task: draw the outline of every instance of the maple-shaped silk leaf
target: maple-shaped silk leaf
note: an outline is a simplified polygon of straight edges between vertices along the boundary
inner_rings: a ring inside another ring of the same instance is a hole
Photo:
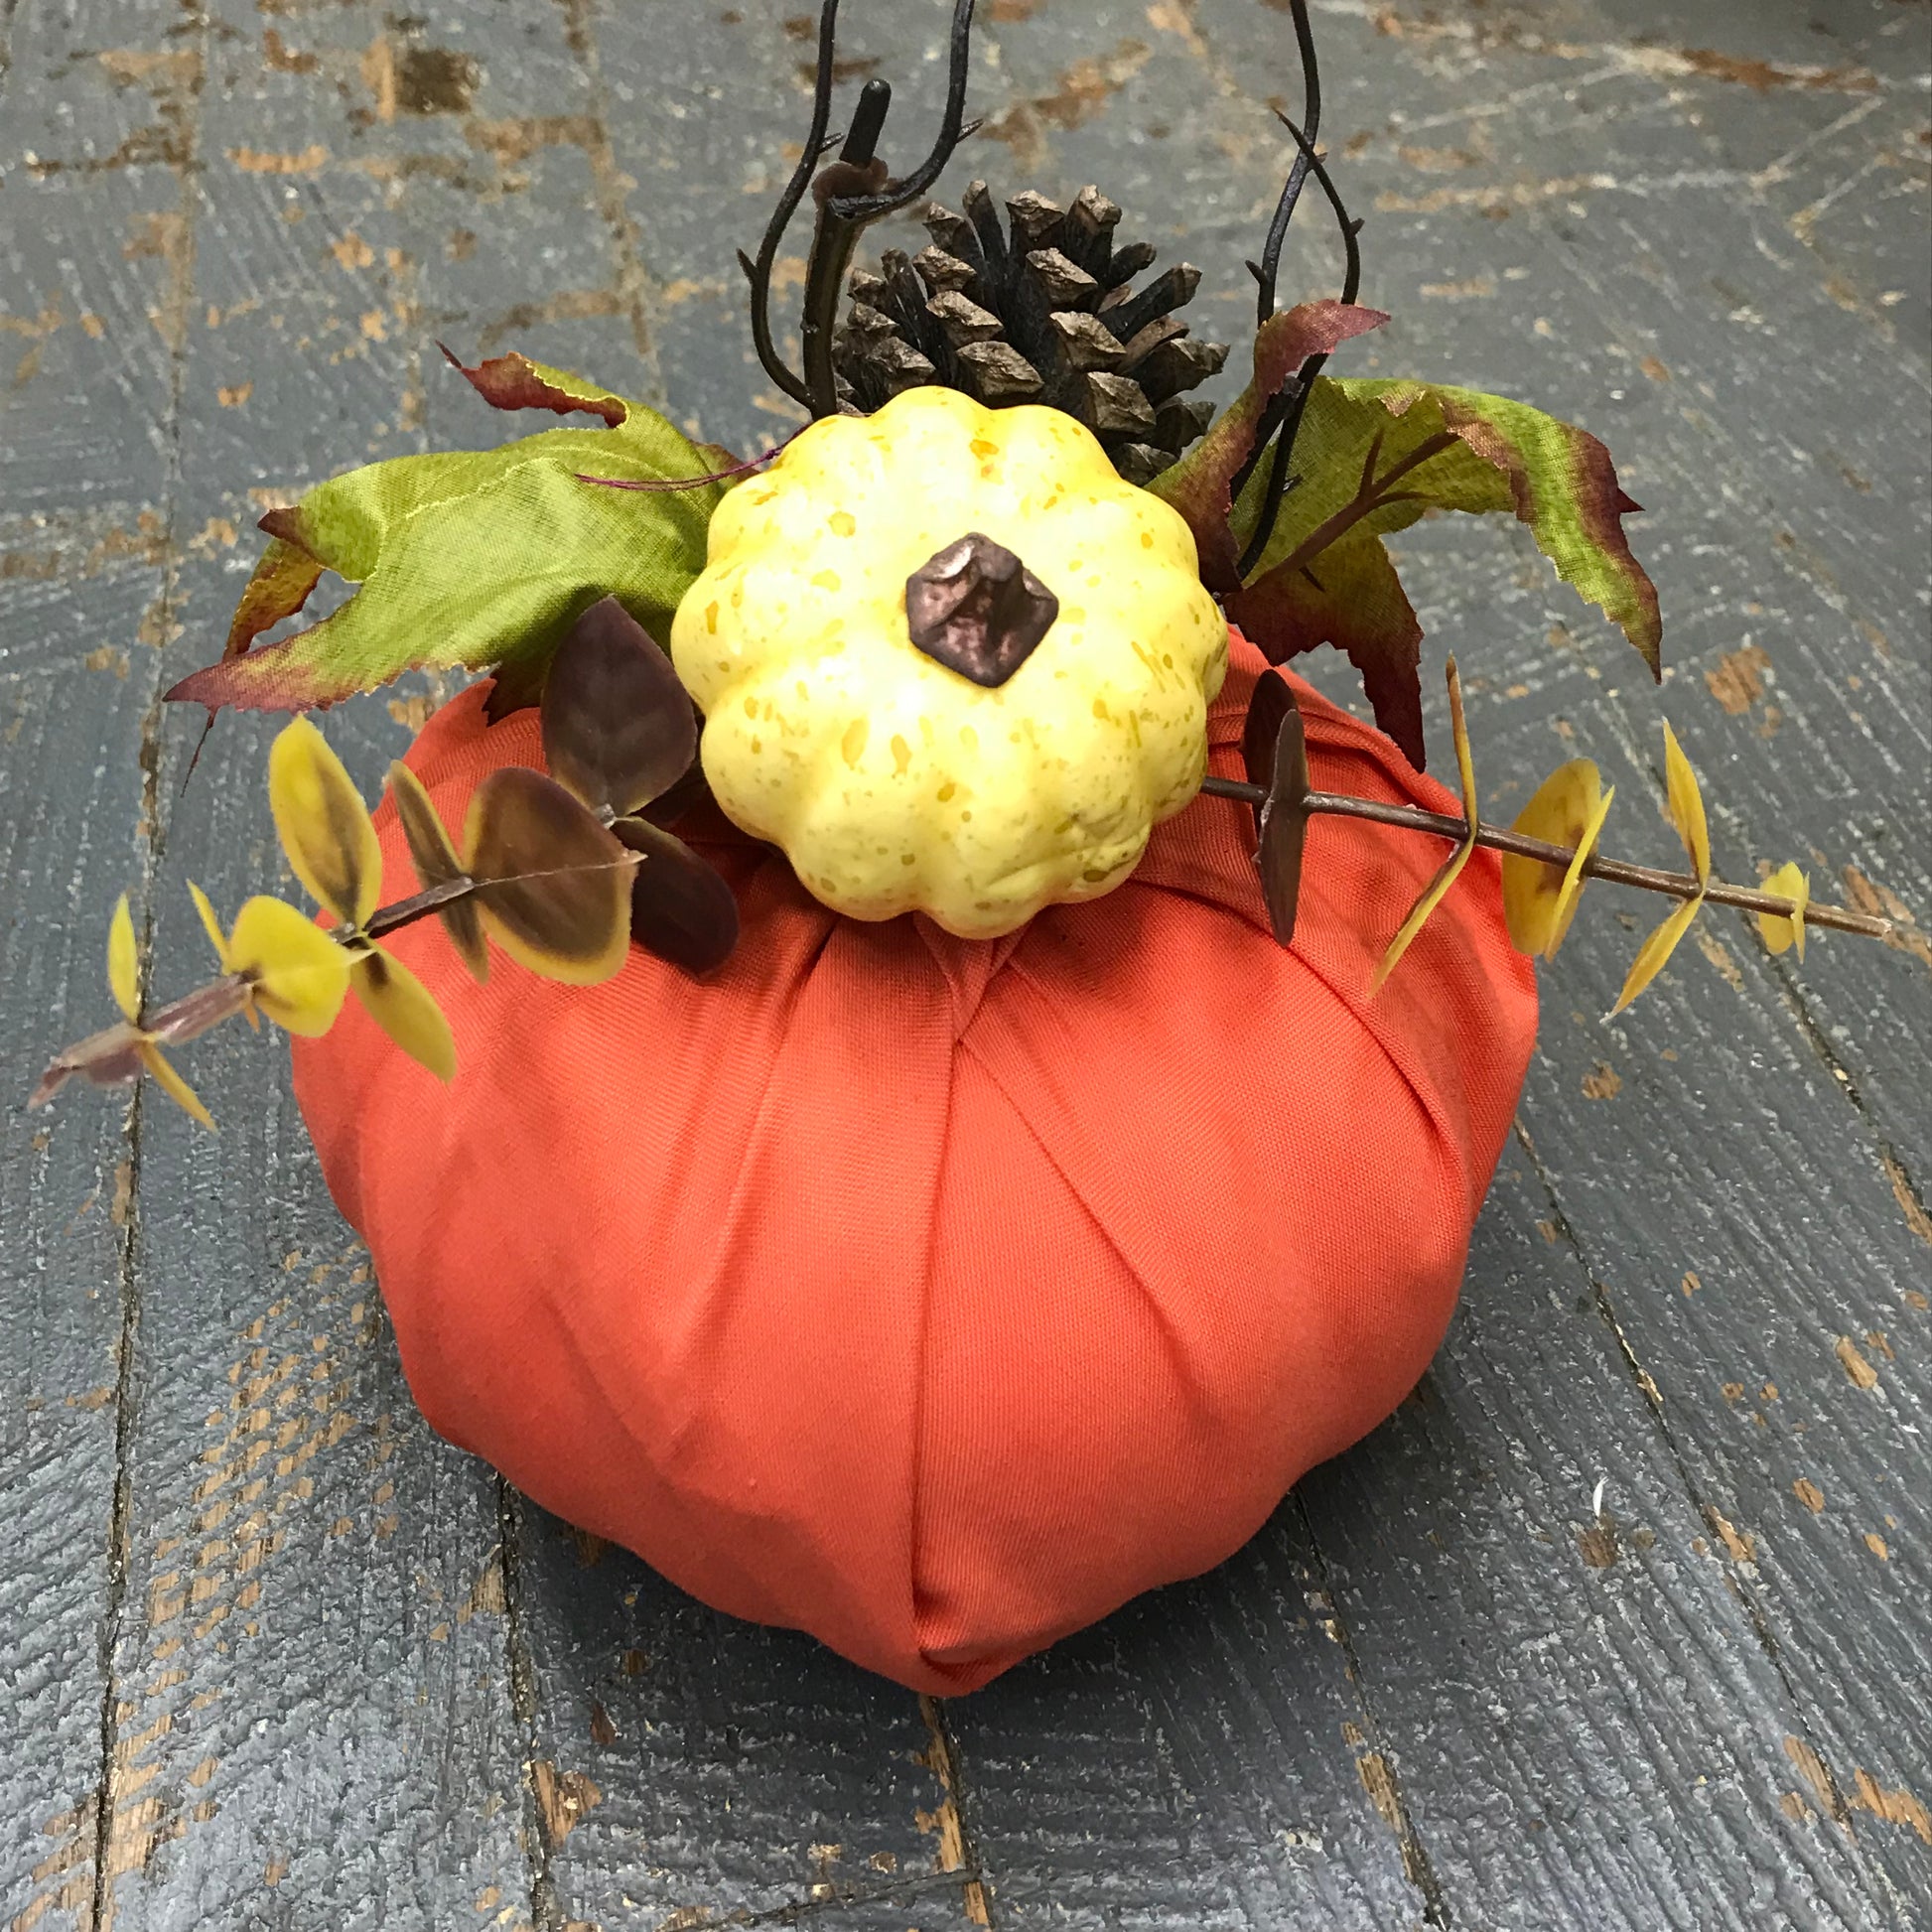
[[[1269,579],[1225,599],[1227,617],[1272,663],[1281,664],[1326,641],[1342,651],[1359,673],[1378,724],[1419,770],[1425,762],[1419,656],[1423,630],[1380,536],[1358,528],[1324,549],[1317,563],[1294,573],[1294,581]]]
[[[706,476],[715,462],[658,413],[562,371],[506,356],[465,375],[498,406],[587,411],[604,426],[555,428],[488,451],[403,457],[360,468],[316,486],[291,508],[270,512],[261,522],[273,540],[243,594],[222,659],[174,686],[170,699],[248,709],[305,710],[380,685],[413,666],[539,669],[579,613],[610,593],[647,626],[662,631],[705,560],[707,525],[724,488],[716,483],[644,493],[600,488],[583,475],[634,483]],[[303,607],[325,568],[362,587],[329,618],[277,643],[257,647],[255,638]]]
[[[1153,480],[1147,487],[1176,509],[1194,532],[1202,584],[1216,593],[1238,589],[1240,546],[1231,527],[1233,481],[1250,454],[1267,405],[1308,358],[1333,351],[1342,342],[1387,323],[1387,313],[1322,299],[1272,316],[1256,333],[1252,380],[1237,399],[1216,418],[1195,448]]]
[[[1620,519],[1638,507],[1619,487],[1607,450],[1593,437],[1527,405],[1466,389],[1406,380],[1315,378],[1293,454],[1297,486],[1287,494],[1273,533],[1248,585],[1227,599],[1228,616],[1276,662],[1324,641],[1337,643],[1360,669],[1379,722],[1419,767],[1422,759],[1416,620],[1381,543],[1434,508],[1519,516],[1562,577],[1616,621],[1656,675],[1661,631],[1656,591],[1624,539]],[[1260,468],[1235,506],[1234,529],[1240,541],[1253,531],[1266,490]]]

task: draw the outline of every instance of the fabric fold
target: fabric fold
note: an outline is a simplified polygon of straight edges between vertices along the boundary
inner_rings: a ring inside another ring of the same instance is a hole
[[[428,922],[392,941],[452,1019],[460,1072],[448,1090],[399,1056],[359,1010],[296,1051],[297,1089],[336,1199],[368,1243],[411,1384],[429,1421],[568,1521],[631,1548],[680,1586],[727,1612],[810,1630],[848,1657],[925,1692],[959,1693],[1148,1587],[1210,1568],[1250,1536],[1301,1472],[1378,1423],[1422,1374],[1452,1309],[1473,1217],[1506,1134],[1535,1031],[1533,975],[1506,942],[1496,871],[1481,854],[1385,990],[1370,992],[1378,953],[1441,857],[1433,841],[1325,821],[1312,827],[1296,947],[1275,946],[1252,873],[1247,808],[1205,797],[1157,830],[1140,871],[1106,899],[1050,909],[1003,941],[965,942],[914,916],[871,926],[835,917],[801,890],[781,857],[703,810],[680,822],[739,894],[744,942],[705,985],[635,951],[618,979],[591,990],[552,986],[499,959],[479,989]],[[433,717],[409,759],[453,827],[488,769],[542,763],[533,712],[488,728],[474,690]],[[1375,734],[1299,684],[1316,784],[1454,809]],[[1213,768],[1237,773],[1240,725],[1261,659],[1237,637],[1228,684],[1209,717]],[[399,827],[379,811],[389,898],[412,889]]]

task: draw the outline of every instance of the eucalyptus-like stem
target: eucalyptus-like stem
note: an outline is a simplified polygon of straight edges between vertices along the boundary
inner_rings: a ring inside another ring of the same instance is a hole
[[[1583,864],[1583,875],[1687,900],[1697,898],[1787,918],[1801,909],[1790,897],[1712,880],[1702,886],[1694,875],[1607,859],[1592,851]],[[1308,814],[1344,817],[1436,835],[1458,844],[1469,832],[1463,817],[1345,794],[1309,791],[1300,802]],[[1565,869],[1576,859],[1576,849],[1481,823],[1475,833],[1476,845]],[[1804,924],[1883,939],[1894,936],[1893,920],[1812,901],[1803,908]],[[1200,786],[1204,793],[1239,800],[1258,808],[1268,800],[1266,788],[1246,781],[1209,775]]]

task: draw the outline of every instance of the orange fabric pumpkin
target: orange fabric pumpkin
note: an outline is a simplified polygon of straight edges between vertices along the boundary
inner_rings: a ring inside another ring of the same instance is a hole
[[[461,1070],[448,1090],[397,1052],[358,1009],[296,1050],[296,1087],[336,1200],[369,1245],[411,1386],[428,1420],[571,1523],[629,1547],[683,1587],[729,1613],[808,1630],[844,1655],[920,1691],[962,1693],[1151,1587],[1205,1571],[1243,1544],[1307,1468],[1348,1447],[1389,1413],[1423,1372],[1450,1316],[1473,1221],[1514,1111],[1536,1025],[1533,969],[1507,942],[1495,859],[1481,852],[1379,997],[1369,992],[1379,954],[1443,854],[1436,841],[1327,819],[1311,827],[1295,946],[1275,945],[1254,877],[1247,807],[1204,797],[1159,829],[1137,874],[1101,901],[1052,907],[1004,940],[960,941],[917,916],[867,925],[836,916],[801,890],[781,857],[712,817],[680,824],[738,891],[745,938],[725,970],[701,985],[635,949],[620,977],[590,990],[544,983],[503,960],[478,989],[430,921],[393,940],[454,1023]],[[486,728],[476,689],[433,718],[409,758],[452,825],[485,771],[541,761],[534,712]],[[1457,810],[1379,736],[1299,684],[1315,785]],[[1210,725],[1213,769],[1238,776],[1240,726],[1261,658],[1241,639]],[[384,806],[385,898],[413,890],[400,831]]]

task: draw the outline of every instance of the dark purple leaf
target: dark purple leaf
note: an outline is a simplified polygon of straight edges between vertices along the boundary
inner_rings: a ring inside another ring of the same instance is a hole
[[[523,766],[503,766],[485,776],[472,795],[466,826],[467,872],[479,882],[476,897],[492,936],[527,967],[553,979],[589,984],[609,977],[621,966],[627,930],[631,866],[622,846],[578,799],[552,780]]]
[[[598,813],[624,816],[666,791],[689,769],[697,754],[698,732],[694,707],[666,654],[615,597],[606,597],[583,613],[553,656],[541,701],[543,750],[552,776]]]
[[[1287,679],[1272,671],[1257,681],[1244,728],[1243,757],[1250,781],[1267,789],[1267,798],[1256,810],[1258,847],[1255,857],[1273,929],[1280,945],[1289,946],[1295,929],[1308,817],[1309,775],[1304,723]]]
[[[629,850],[644,855],[631,889],[631,937],[647,950],[693,974],[705,974],[720,966],[736,947],[740,926],[737,903],[728,884],[718,872],[675,835],[641,817],[620,818],[611,829]]]
[[[410,768],[399,759],[390,766],[390,792],[420,886],[429,891],[467,877],[460,858],[427,791]],[[487,980],[488,954],[480,910],[474,899],[465,897],[438,907],[437,914],[462,961],[480,984]]]

